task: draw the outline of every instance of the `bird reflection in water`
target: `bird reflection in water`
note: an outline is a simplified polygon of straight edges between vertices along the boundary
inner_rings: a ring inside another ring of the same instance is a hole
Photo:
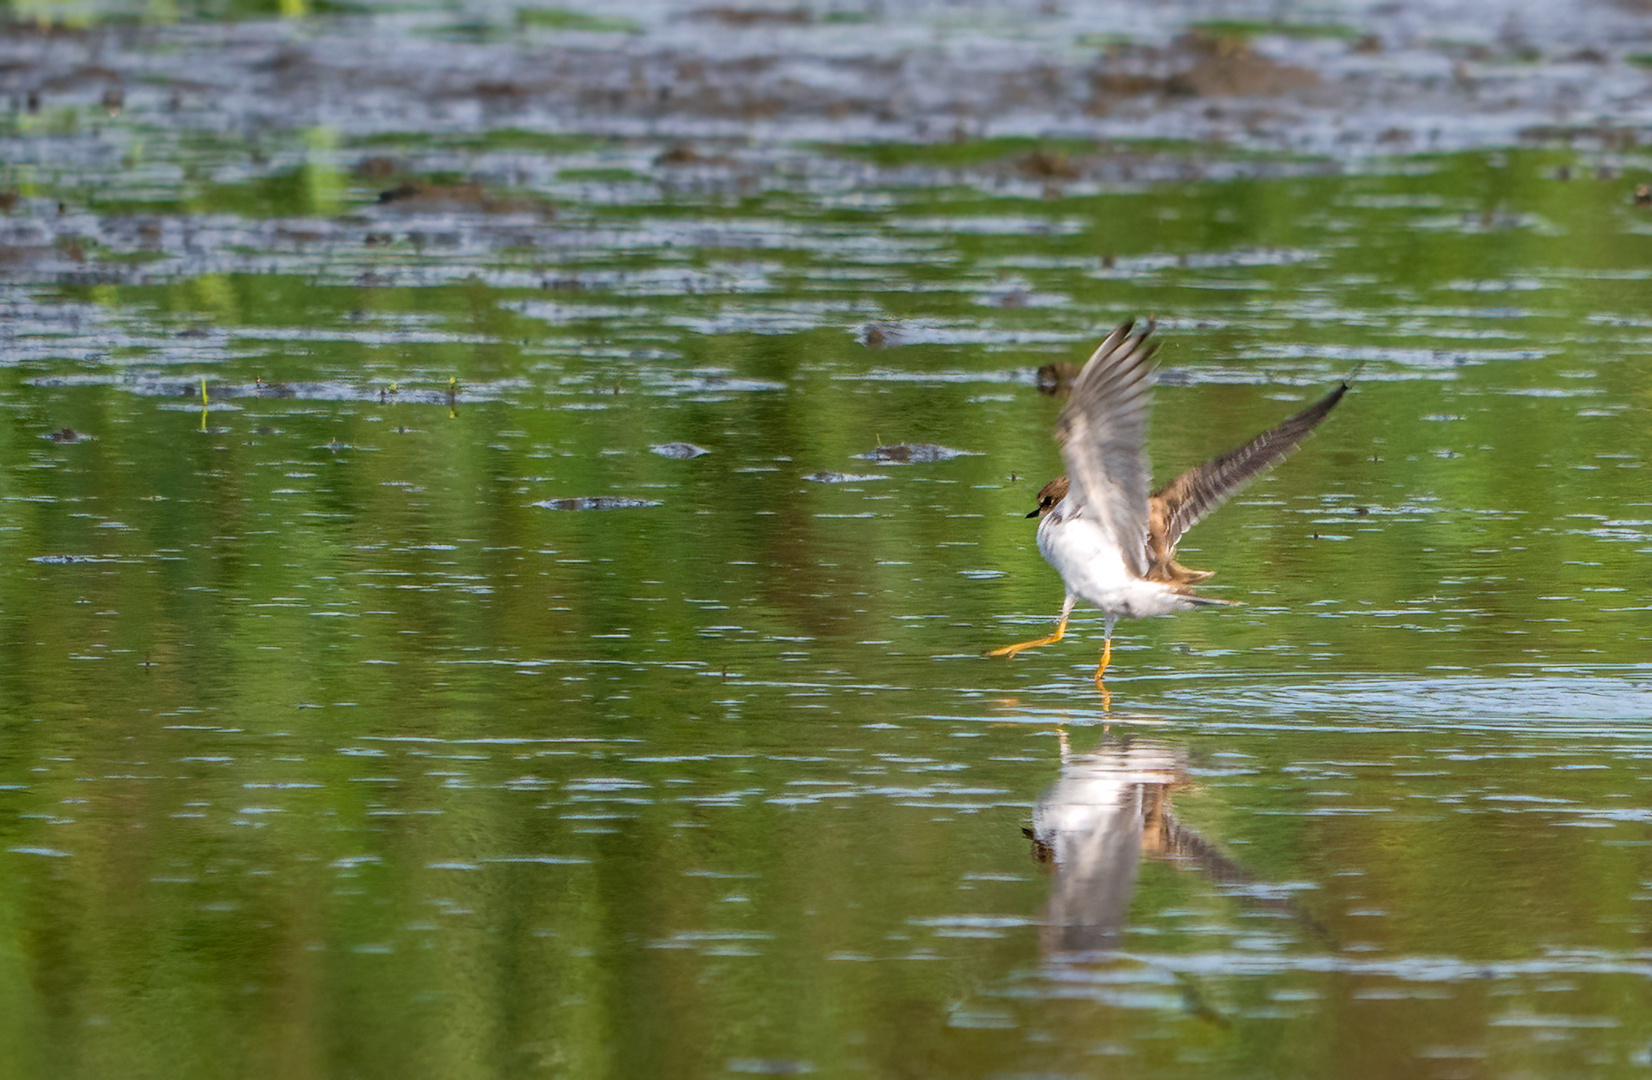
[[[1054,872],[1043,937],[1044,955],[1053,958],[1110,951],[1119,948],[1144,854],[1199,873],[1242,898],[1244,906],[1286,916],[1305,924],[1314,936],[1323,937],[1325,931],[1291,899],[1261,885],[1256,878],[1201,835],[1179,823],[1171,808],[1172,794],[1188,783],[1186,749],[1163,741],[1106,737],[1093,753],[1072,753],[1064,730],[1060,734],[1061,776],[1034,807],[1032,828],[1023,830],[1033,845],[1033,854]]]
[[[1060,733],[1061,776],[1034,807],[1032,828],[1024,830],[1033,843],[1035,857],[1055,871],[1043,938],[1045,954],[1100,951],[1115,948],[1125,925],[1144,850],[1162,851],[1170,823],[1170,792],[1185,783],[1186,751],[1159,741],[1106,739],[1093,753],[1073,754],[1064,730]]]

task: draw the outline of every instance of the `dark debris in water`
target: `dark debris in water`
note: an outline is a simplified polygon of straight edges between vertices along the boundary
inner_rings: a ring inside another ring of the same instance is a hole
[[[690,459],[710,453],[708,449],[687,442],[675,441],[651,447],[652,452],[663,457],[674,459]]]
[[[624,509],[656,506],[660,505],[660,501],[618,496],[594,496],[545,500],[532,504],[553,510],[579,511]]]
[[[825,484],[849,483],[854,482],[884,480],[889,478],[887,474],[850,474],[826,471],[822,471],[804,476],[804,480]]]
[[[883,463],[916,464],[943,461],[966,455],[970,452],[927,443],[913,444],[902,444],[880,445],[867,453],[857,456],[863,459]]]
[[[1081,365],[1071,362],[1055,362],[1039,367],[1036,374],[1036,384],[1039,391],[1047,395],[1062,395],[1071,391],[1072,384],[1078,373]]]
[[[44,438],[54,443],[63,444],[71,444],[91,440],[94,436],[65,427],[45,434]]]
[[[734,158],[720,154],[704,154],[689,143],[676,143],[663,151],[654,158],[654,165],[658,167],[685,167],[692,166],[726,168],[732,168],[737,164]]]
[[[537,213],[548,217],[554,215],[554,209],[548,204],[521,197],[513,197],[496,194],[475,183],[441,184],[413,180],[380,192],[377,200],[380,206],[395,204],[410,210],[469,210],[487,213]]]
[[[900,344],[901,331],[898,325],[886,323],[869,323],[859,329],[855,335],[858,342],[869,348],[881,348]]]

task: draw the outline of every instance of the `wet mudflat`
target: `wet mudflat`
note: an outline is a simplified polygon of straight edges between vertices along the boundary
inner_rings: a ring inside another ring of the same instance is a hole
[[[18,1076],[1642,1076],[1652,1065],[1652,318],[1652,209],[1635,203],[1645,181],[1646,15],[1629,6],[1591,5],[1552,22],[1524,9],[1339,8],[1311,23],[1217,23],[1125,5],[729,8],[630,3],[575,9],[209,10],[13,12],[3,35],[0,460],[0,1053]],[[982,652],[1045,632],[1062,599],[1023,515],[1055,472],[1059,374],[1119,319],[1155,312],[1165,344],[1151,446],[1160,479],[1254,435],[1357,369],[1354,389],[1300,453],[1188,535],[1181,556],[1238,608],[1120,626],[1105,710],[1091,682],[1102,620],[1081,610],[1064,642],[1002,662]]]

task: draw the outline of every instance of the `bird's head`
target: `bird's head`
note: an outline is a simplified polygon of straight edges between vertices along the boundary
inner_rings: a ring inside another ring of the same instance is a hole
[[[1067,476],[1061,476],[1047,483],[1039,492],[1037,508],[1025,515],[1028,518],[1041,518],[1058,504],[1067,494],[1069,490],[1069,482]]]

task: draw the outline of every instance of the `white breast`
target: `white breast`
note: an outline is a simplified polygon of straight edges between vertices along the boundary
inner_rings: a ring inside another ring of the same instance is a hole
[[[1125,588],[1137,578],[1125,562],[1122,551],[1110,533],[1086,516],[1063,518],[1059,507],[1041,520],[1037,532],[1037,542],[1043,556],[1062,576],[1070,591],[1093,603],[1101,604],[1100,597]]]
[[[1068,593],[1110,614],[1131,617],[1147,617],[1189,609],[1195,604],[1158,582],[1150,582],[1138,577],[1126,562],[1121,547],[1107,530],[1083,514],[1071,517],[1062,517],[1060,504],[1040,521],[1036,537],[1043,557],[1061,574]]]

